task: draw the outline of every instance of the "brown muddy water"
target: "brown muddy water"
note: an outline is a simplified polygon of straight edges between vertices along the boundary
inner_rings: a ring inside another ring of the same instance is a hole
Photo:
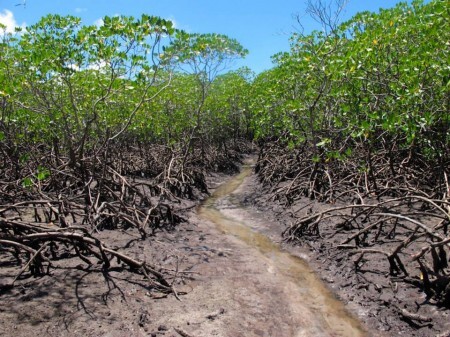
[[[293,314],[303,316],[307,324],[298,327],[297,336],[368,336],[360,322],[347,311],[345,307],[326,286],[303,259],[282,250],[280,246],[263,234],[252,229],[250,224],[240,219],[235,219],[221,212],[218,203],[225,198],[230,197],[233,193],[251,173],[253,168],[249,165],[245,165],[241,173],[217,188],[213,195],[205,201],[198,211],[200,216],[214,223],[220,231],[238,238],[244,244],[253,248],[258,251],[262,261],[254,261],[268,264],[267,272],[278,277],[280,286],[289,285],[290,290],[289,303],[285,305],[290,307]],[[251,278],[251,274],[242,276]]]

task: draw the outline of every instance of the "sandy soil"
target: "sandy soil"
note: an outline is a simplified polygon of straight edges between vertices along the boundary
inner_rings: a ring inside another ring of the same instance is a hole
[[[0,336],[188,336],[257,336],[270,337],[309,336],[387,336],[402,335],[409,336],[407,326],[384,332],[369,315],[370,310],[359,301],[352,301],[351,294],[340,288],[338,281],[329,282],[332,288],[347,305],[343,306],[314,275],[308,268],[297,256],[310,261],[325,279],[331,278],[305,248],[286,246],[279,251],[280,234],[283,227],[276,213],[277,204],[257,206],[264,196],[257,193],[259,186],[254,177],[250,177],[230,196],[215,200],[223,219],[233,219],[231,226],[214,224],[192,210],[188,215],[190,221],[181,225],[171,232],[160,232],[154,237],[141,242],[137,233],[105,231],[101,235],[111,246],[120,247],[134,257],[160,264],[162,268],[176,269],[185,273],[175,284],[181,301],[172,295],[164,296],[152,291],[141,277],[118,267],[106,275],[98,267],[88,269],[77,260],[65,260],[46,277],[21,280],[14,289],[0,293]],[[225,180],[225,176],[211,176],[210,187],[216,187]],[[0,277],[6,277],[7,268],[0,268]],[[242,229],[242,222],[252,229]],[[354,316],[364,321],[365,328]],[[250,233],[262,233],[266,236],[256,235]]]

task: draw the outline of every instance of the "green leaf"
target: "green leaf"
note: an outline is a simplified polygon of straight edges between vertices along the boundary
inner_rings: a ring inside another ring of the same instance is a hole
[[[40,166],[39,165],[37,173],[37,177],[38,181],[42,181],[46,179],[50,176],[50,172],[47,168]]]
[[[33,186],[33,182],[32,178],[28,177],[22,180],[22,186],[26,188],[31,188],[29,187]]]
[[[331,143],[331,139],[327,138],[324,138],[322,141],[316,144],[319,147],[325,147],[326,145]]]
[[[26,163],[29,160],[30,156],[29,154],[25,153],[21,155],[19,159],[19,162],[22,164]]]

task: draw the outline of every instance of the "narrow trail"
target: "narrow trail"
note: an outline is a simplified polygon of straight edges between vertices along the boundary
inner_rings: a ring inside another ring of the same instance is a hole
[[[225,273],[223,291],[229,292],[234,301],[231,313],[236,316],[225,327],[224,336],[284,336],[368,336],[361,324],[347,311],[345,307],[319,279],[305,261],[283,250],[268,237],[253,228],[264,226],[265,220],[263,213],[257,218],[232,201],[239,192],[239,188],[243,182],[252,172],[252,165],[246,165],[240,174],[218,187],[213,194],[198,210],[199,217],[213,223],[220,232],[224,233],[221,245],[232,246]],[[231,280],[231,289],[226,288]],[[219,274],[221,266],[217,266]]]
[[[115,230],[101,233],[118,246],[130,245],[129,249],[136,258],[162,261],[165,268],[180,270],[183,275],[175,285],[180,297],[170,296],[164,298],[142,285],[142,279],[136,274],[125,274],[121,271],[111,271],[106,279],[102,271],[78,269],[73,265],[53,270],[52,274],[39,279],[29,279],[24,286],[2,294],[0,310],[0,336],[19,335],[25,337],[47,336],[130,337],[309,337],[356,337],[368,335],[360,324],[319,280],[303,260],[281,249],[275,242],[280,239],[279,234],[266,230],[280,227],[269,215],[247,206],[243,201],[256,186],[248,164],[241,173],[223,184],[194,212],[189,213],[189,220],[172,231],[163,232],[154,240],[143,241],[126,233],[119,235]],[[223,180],[223,176],[212,176],[210,183],[216,187]]]

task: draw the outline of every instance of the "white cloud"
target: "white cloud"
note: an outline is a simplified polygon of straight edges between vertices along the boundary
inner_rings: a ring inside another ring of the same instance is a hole
[[[91,64],[87,67],[87,69],[94,70],[101,70],[105,68],[106,68],[107,65],[106,61],[102,60],[101,60]]]
[[[87,8],[83,8],[77,7],[76,9],[75,7],[75,12],[78,13],[86,12],[87,10]]]
[[[187,32],[191,32],[191,30],[190,26],[181,24],[171,15],[166,19],[169,20],[173,23],[173,28],[174,28],[186,31]]]
[[[71,69],[75,71],[79,71],[80,69],[80,68],[77,64],[71,63],[73,64],[68,64],[67,68]]]
[[[177,28],[178,27],[178,23],[176,21],[173,16],[170,16],[167,20],[171,21],[173,25],[173,28]]]
[[[94,25],[97,25],[95,26],[100,27],[104,25],[104,22],[102,18],[100,18],[94,21]]]
[[[14,32],[16,27],[18,27],[25,28],[27,24],[23,23],[20,25],[18,25],[15,18],[14,19],[14,14],[10,11],[6,9],[1,12],[0,13],[0,23],[6,26],[6,32],[8,33],[12,33]]]

